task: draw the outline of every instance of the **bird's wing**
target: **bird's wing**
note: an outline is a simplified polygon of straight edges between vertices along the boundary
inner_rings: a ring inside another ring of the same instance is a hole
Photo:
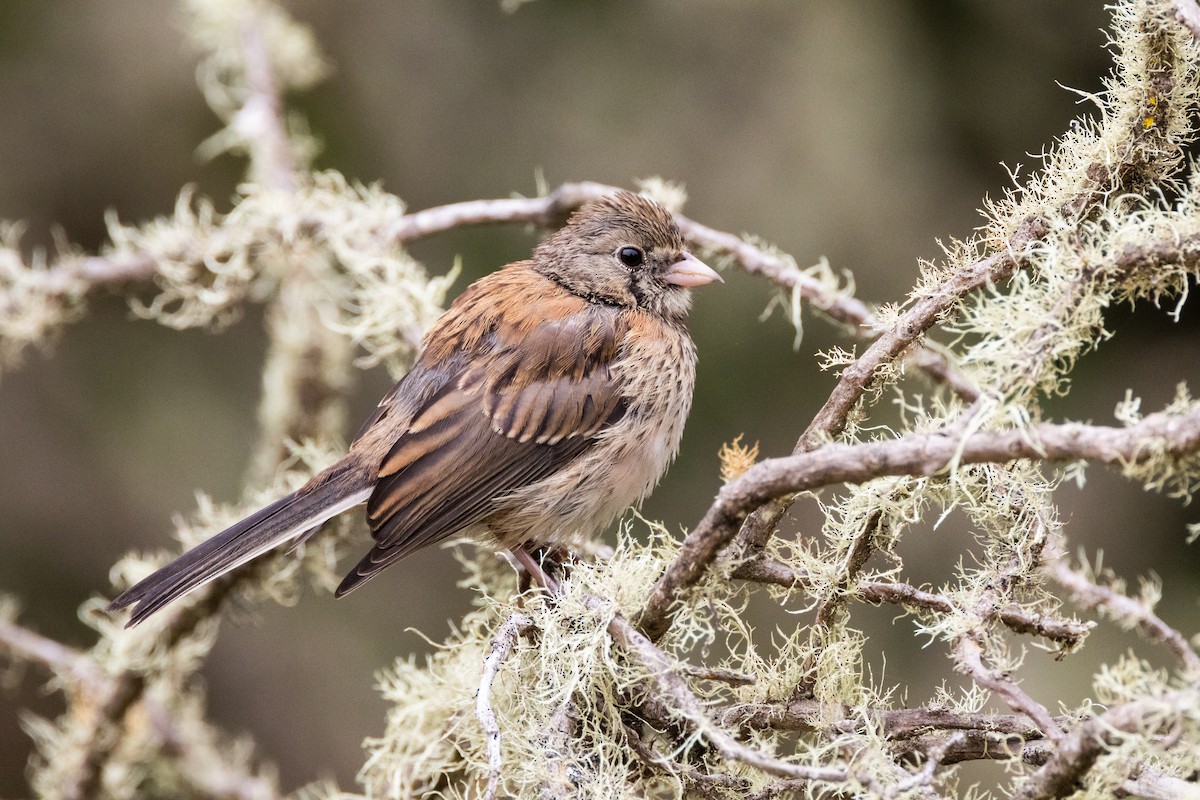
[[[516,309],[495,304],[486,291],[466,292],[428,337],[421,359],[404,382],[432,389],[380,464],[379,480],[367,504],[367,517],[377,544],[340,585],[338,595],[345,594],[395,561],[483,519],[495,509],[494,500],[545,478],[590,447],[598,432],[621,417],[625,410],[620,382],[611,369],[628,323],[617,309],[591,304],[560,290],[547,298],[544,279],[531,279],[505,270],[496,277],[531,284],[502,294],[525,304]],[[544,294],[535,298],[528,293],[536,289]]]

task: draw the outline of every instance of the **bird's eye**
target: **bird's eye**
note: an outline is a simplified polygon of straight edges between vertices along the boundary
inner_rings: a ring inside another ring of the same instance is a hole
[[[623,247],[618,253],[618,257],[625,266],[632,268],[640,266],[644,263],[644,256],[642,251],[638,248],[629,246],[631,247]]]

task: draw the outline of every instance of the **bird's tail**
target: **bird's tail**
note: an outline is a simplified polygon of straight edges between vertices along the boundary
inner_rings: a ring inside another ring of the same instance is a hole
[[[297,539],[338,514],[365,501],[370,496],[372,485],[341,465],[335,465],[301,488],[249,516],[180,556],[124,592],[109,604],[109,611],[135,605],[126,627],[136,625],[169,603],[282,544]]]

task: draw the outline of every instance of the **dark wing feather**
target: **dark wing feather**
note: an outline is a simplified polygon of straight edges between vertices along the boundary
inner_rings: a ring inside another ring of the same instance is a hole
[[[305,533],[339,513],[367,499],[370,484],[354,464],[343,461],[324,471],[303,487],[243,519],[175,559],[113,600],[110,610],[136,605],[126,627],[133,626],[174,600],[281,544],[303,538]]]
[[[379,480],[367,504],[367,517],[377,544],[339,586],[339,597],[402,557],[485,519],[495,508],[495,500],[549,476],[592,446],[596,432],[620,418],[625,409],[618,380],[610,370],[627,324],[618,309],[586,303],[532,272],[508,269],[480,282],[493,284],[490,290],[477,284],[467,291],[429,336],[424,354],[406,379],[439,389],[431,392],[380,464]],[[499,308],[485,296],[492,290],[525,303],[518,309]],[[422,376],[421,370],[444,373],[435,381]],[[541,292],[537,304],[527,301]]]

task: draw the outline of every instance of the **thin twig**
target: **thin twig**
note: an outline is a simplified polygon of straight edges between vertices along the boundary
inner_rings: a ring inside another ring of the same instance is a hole
[[[479,688],[476,695],[476,717],[484,731],[489,765],[488,785],[483,798],[492,800],[496,797],[502,775],[501,731],[491,704],[491,690],[497,674],[508,657],[521,633],[533,625],[533,620],[524,614],[513,613],[504,621],[491,641],[490,652],[484,661]]]
[[[922,609],[942,614],[954,613],[959,607],[950,597],[900,582],[867,580],[860,580],[847,589],[847,596],[876,605],[889,604]],[[998,609],[997,614],[1000,621],[1016,633],[1032,633],[1063,644],[1069,648],[1077,646],[1096,623],[1059,619],[1025,609],[1013,603]],[[807,589],[813,584],[809,577],[780,562],[762,556],[740,564],[731,574],[733,578],[797,589]]]
[[[1086,607],[1099,610],[1119,623],[1135,623],[1140,634],[1149,640],[1164,643],[1179,660],[1185,671],[1194,676],[1200,676],[1200,657],[1182,633],[1165,622],[1147,605],[1088,578],[1085,574],[1071,567],[1065,558],[1058,558],[1049,565],[1048,570],[1061,585],[1068,590],[1076,601]]]

